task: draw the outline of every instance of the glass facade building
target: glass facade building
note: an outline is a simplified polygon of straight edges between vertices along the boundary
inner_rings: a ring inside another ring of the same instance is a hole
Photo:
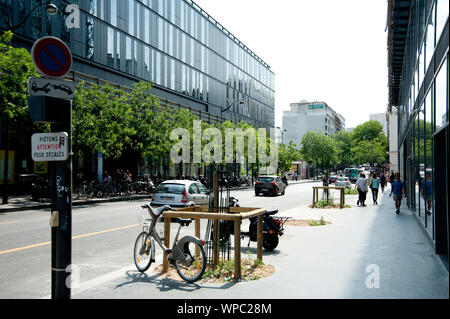
[[[42,1],[32,0],[0,0],[0,28],[7,29],[11,26],[17,26],[31,12],[30,18],[23,24],[14,30],[16,44],[30,48],[35,40],[43,36],[52,35],[63,39],[68,45],[74,57],[74,78],[81,74],[129,87],[135,81],[153,81],[155,85],[154,94],[159,97],[213,116],[212,122],[227,119],[238,122],[243,121],[256,126],[269,128],[274,126],[274,86],[274,74],[268,65],[191,0],[91,0],[53,1],[64,14],[64,9],[67,4],[77,4],[80,9],[80,24],[78,28],[68,29],[66,23],[67,15],[47,16],[44,6],[33,10]],[[228,111],[220,112],[229,107]]]
[[[398,114],[398,142],[400,174],[406,185],[407,205],[414,213],[434,244],[436,253],[441,256],[448,269],[449,242],[449,208],[448,204],[449,190],[448,164],[449,160],[449,134],[448,130],[449,116],[449,0],[417,0],[403,1],[389,0],[388,24],[389,30],[388,40],[389,56],[389,108],[395,108]]]

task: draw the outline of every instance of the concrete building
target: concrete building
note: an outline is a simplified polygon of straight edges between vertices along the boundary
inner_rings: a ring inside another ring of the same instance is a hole
[[[369,114],[369,120],[371,120],[378,121],[383,127],[383,131],[387,137],[388,135],[388,126],[387,117],[388,117],[387,113],[378,113],[374,114]]]
[[[309,102],[302,100],[301,102],[290,104],[291,110],[283,112],[283,143],[288,143],[292,141],[300,147],[300,142],[304,134],[309,131],[319,131],[327,135],[331,135],[337,132],[345,129],[345,121],[344,117],[336,112],[324,102]]]

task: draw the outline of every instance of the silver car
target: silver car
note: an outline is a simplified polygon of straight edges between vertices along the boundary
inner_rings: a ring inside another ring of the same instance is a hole
[[[335,184],[336,187],[340,187],[345,186],[343,187],[349,188],[351,187],[351,183],[348,177],[338,177]]]
[[[187,207],[197,205],[209,205],[209,192],[199,181],[181,180],[169,180],[160,184],[155,190],[152,200],[151,205],[156,206],[168,205],[176,207]]]

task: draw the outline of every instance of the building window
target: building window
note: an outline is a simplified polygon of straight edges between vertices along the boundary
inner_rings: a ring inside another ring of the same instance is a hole
[[[435,106],[436,107],[435,112],[436,130],[438,130],[443,127],[444,127],[447,121],[448,109],[447,96],[448,88],[448,84],[447,80],[448,76],[447,74],[448,70],[447,64],[448,62],[446,58],[444,62],[440,69],[435,81],[435,87],[436,91],[435,100],[436,101]]]

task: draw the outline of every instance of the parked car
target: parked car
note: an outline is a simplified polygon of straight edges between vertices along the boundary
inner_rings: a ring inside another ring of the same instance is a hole
[[[348,177],[338,177],[335,183],[335,186],[338,187],[343,186],[347,188],[349,188],[351,187],[351,183]]]
[[[328,182],[328,184],[331,184],[336,182],[337,178],[336,176],[330,176]]]
[[[255,183],[255,195],[257,196],[261,193],[275,195],[275,196],[279,194],[284,195],[285,193],[286,186],[283,182],[281,178],[277,176],[262,176],[258,178],[258,179]]]
[[[169,180],[159,184],[156,188],[152,198],[151,206],[157,206],[168,205],[176,207],[185,207],[197,205],[209,205],[209,191],[199,181],[183,180]]]

